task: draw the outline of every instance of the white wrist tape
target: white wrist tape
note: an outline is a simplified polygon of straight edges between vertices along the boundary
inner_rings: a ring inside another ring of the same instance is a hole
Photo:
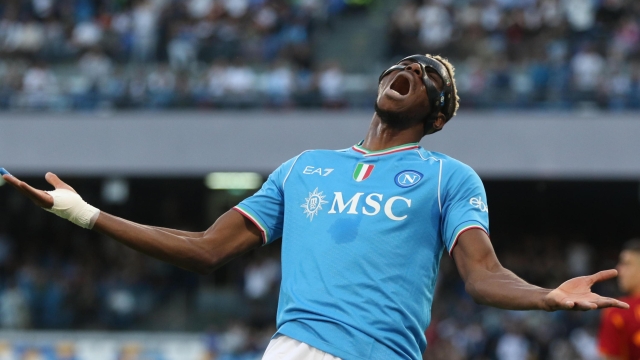
[[[59,189],[52,191],[47,191],[47,193],[53,197],[54,204],[51,209],[45,209],[45,210],[53,213],[81,227],[88,229],[92,229],[98,217],[100,210],[88,204],[76,193],[72,191],[64,189]]]

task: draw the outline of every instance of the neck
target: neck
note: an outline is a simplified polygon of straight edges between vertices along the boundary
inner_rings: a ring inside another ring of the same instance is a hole
[[[423,125],[420,123],[410,127],[401,129],[390,126],[384,123],[378,115],[374,114],[371,124],[364,141],[362,145],[365,149],[372,151],[382,150],[409,143],[416,143],[420,141],[423,136]]]

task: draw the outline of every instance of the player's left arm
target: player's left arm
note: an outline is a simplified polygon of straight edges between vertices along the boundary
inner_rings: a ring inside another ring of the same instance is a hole
[[[592,275],[579,277],[568,280],[555,289],[547,289],[532,285],[528,283],[501,265],[497,258],[488,236],[485,232],[479,229],[471,229],[461,234],[452,254],[459,272],[465,283],[466,290],[477,303],[505,309],[520,310],[544,310],[548,311],[565,310],[591,310],[610,307],[629,308],[628,304],[612,298],[603,297],[591,292],[591,286],[597,282],[607,280],[617,276],[617,271],[612,269],[599,272]]]

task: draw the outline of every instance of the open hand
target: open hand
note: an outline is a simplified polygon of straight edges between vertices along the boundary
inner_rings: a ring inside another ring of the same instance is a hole
[[[4,180],[30,199],[38,206],[46,209],[50,209],[53,207],[54,203],[53,197],[45,191],[36,189],[24,182],[11,175],[3,175]],[[62,181],[54,174],[49,171],[45,176],[46,181],[56,189],[65,189],[77,193],[73,188]]]
[[[546,295],[544,299],[545,306],[547,311],[564,310],[580,310],[584,311],[612,307],[628,309],[629,305],[616,299],[599,296],[591,291],[591,287],[597,282],[608,280],[617,276],[617,270],[612,269],[603,271],[592,275],[579,277],[568,280]]]

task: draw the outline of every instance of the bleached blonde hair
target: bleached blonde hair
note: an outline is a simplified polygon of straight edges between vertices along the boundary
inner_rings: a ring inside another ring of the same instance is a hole
[[[453,113],[451,117],[455,116],[459,107],[460,103],[460,99],[458,95],[457,88],[455,80],[455,69],[453,65],[445,58],[439,55],[424,54],[429,57],[438,61],[442,63],[446,68],[451,79],[453,86],[453,93],[452,95],[455,101],[455,105]]]

